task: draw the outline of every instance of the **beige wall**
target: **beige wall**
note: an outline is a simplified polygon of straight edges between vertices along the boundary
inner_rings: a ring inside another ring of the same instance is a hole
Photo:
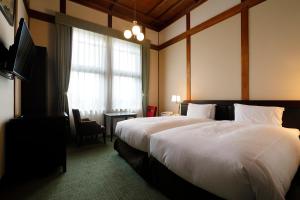
[[[289,0],[288,2],[280,0],[273,0],[271,1],[267,1],[250,9],[250,61],[250,99],[300,99],[300,11],[300,0]]]
[[[159,33],[159,44],[161,44],[169,40],[182,33],[186,31],[186,16],[184,16],[182,17],[161,31]]]
[[[171,102],[171,95],[180,95],[182,99],[186,99],[186,39],[179,42],[168,47],[164,49],[159,52],[159,108],[160,112],[165,111],[170,111],[177,112],[178,106],[177,104]]]
[[[196,34],[191,37],[191,95],[192,99],[241,99],[241,42],[240,38],[241,32],[241,24],[240,15],[236,15],[218,24]]]
[[[150,63],[149,80],[149,105],[158,106],[158,51],[152,50],[150,50]]]
[[[41,12],[54,15],[57,11],[58,13],[60,9],[60,0],[30,0],[30,8]]]
[[[158,32],[155,31],[150,29],[146,28],[146,32],[145,30],[146,34],[145,32],[146,36],[145,37],[150,40],[151,44],[158,45],[158,36],[159,36]]]
[[[6,122],[10,119],[14,117],[14,81],[12,80],[7,79],[1,76],[0,77],[0,132],[0,178],[3,176],[4,172],[4,150],[5,146],[4,141],[4,127]],[[13,44],[14,40],[14,27],[9,25],[8,23],[1,12],[0,13],[0,41],[7,47],[5,48],[9,48],[9,46]],[[26,17],[26,11],[24,10],[23,1],[18,0],[18,11],[16,14],[16,18],[19,19],[21,15]]]
[[[15,78],[15,116],[20,116],[21,114],[21,80],[17,78]],[[17,15],[17,27],[21,18],[24,18],[28,26],[28,16],[25,7],[24,2],[22,0],[18,0],[16,5]]]
[[[85,20],[93,23],[102,25],[107,26],[107,14],[91,8],[84,6],[81,5],[68,0],[67,0],[66,5],[66,11],[67,15],[68,15]]]
[[[191,27],[193,27],[204,22],[205,21],[215,16],[240,3],[242,1],[240,0],[222,0],[224,1],[216,0],[211,0],[204,2],[204,3],[193,10],[192,10],[190,14],[191,22]]]

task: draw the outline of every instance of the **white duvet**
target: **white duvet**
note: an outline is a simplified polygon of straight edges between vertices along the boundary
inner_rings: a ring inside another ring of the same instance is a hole
[[[210,119],[191,118],[186,116],[164,116],[162,117],[135,118],[118,122],[115,130],[115,134],[124,141],[131,146],[137,149],[145,152],[149,152],[149,139],[151,135],[160,131],[173,128],[192,124],[207,121]]]
[[[179,176],[197,186],[225,199],[254,199],[269,200],[283,199],[299,166],[300,154],[299,130],[286,128],[262,125],[252,125],[235,122],[226,121],[210,122],[196,124],[175,129],[166,130],[151,136],[150,141],[150,154],[172,171]]]

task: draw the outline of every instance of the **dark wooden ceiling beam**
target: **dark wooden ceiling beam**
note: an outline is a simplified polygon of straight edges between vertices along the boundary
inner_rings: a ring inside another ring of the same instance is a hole
[[[206,2],[208,0],[198,0],[197,2],[193,4],[189,7],[183,10],[176,15],[171,17],[170,19],[165,21],[161,21],[161,22],[157,27],[160,31],[180,18],[184,16],[192,10],[197,7]]]
[[[146,14],[149,15],[158,7],[167,0],[162,0],[160,1],[149,10]]]
[[[177,1],[170,6],[170,7],[160,14],[157,18],[159,19],[164,15],[169,12],[175,9],[175,7],[176,9],[179,4],[180,6],[180,3],[184,2],[181,0],[177,0]]]
[[[122,9],[124,9],[130,12],[131,13],[137,12],[136,13],[136,14],[142,16],[142,18],[146,18],[152,21],[160,22],[159,21],[158,19],[157,21],[157,19],[143,13],[137,10],[135,12],[135,9],[124,5],[114,1],[108,0],[101,0],[107,2],[108,2],[112,4],[116,7],[118,7]]]
[[[114,5],[114,3],[113,2],[116,2],[119,0],[113,0],[113,1],[111,4],[110,3],[109,10],[111,10],[112,12]]]

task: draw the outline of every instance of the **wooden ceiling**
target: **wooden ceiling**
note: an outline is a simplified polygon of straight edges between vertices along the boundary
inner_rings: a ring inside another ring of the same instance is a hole
[[[163,29],[175,21],[189,12],[194,8],[208,0],[71,0],[71,1],[93,8],[107,13],[113,16],[119,17],[126,20],[132,21],[135,17],[134,13],[136,6],[136,18],[139,24],[155,30],[159,31]]]

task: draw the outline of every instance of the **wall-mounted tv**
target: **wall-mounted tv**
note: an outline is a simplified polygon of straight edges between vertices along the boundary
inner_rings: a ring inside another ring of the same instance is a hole
[[[30,80],[31,76],[32,69],[34,66],[36,58],[36,53],[35,46],[28,28],[23,18],[19,21],[19,26],[16,34],[14,44],[10,46],[9,50],[7,54],[4,53],[0,56],[4,56],[7,57],[7,60],[0,69],[3,72],[0,74],[14,75],[18,77],[23,80]],[[12,78],[8,76],[7,76],[5,77]]]

